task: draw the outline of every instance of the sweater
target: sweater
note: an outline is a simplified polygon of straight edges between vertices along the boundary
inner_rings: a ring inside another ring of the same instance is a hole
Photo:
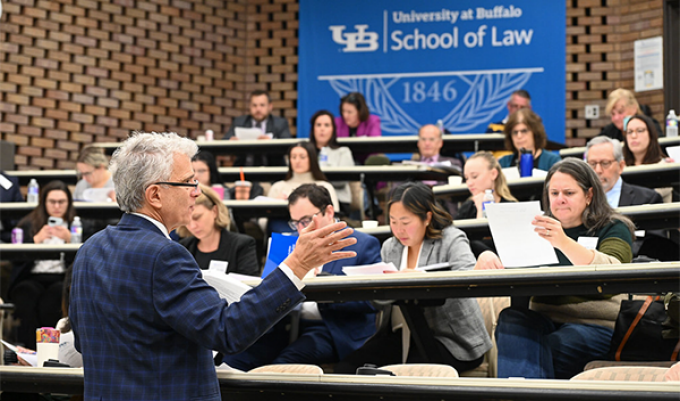
[[[620,309],[620,302],[626,296],[620,295],[602,294],[604,295],[570,296],[549,296],[533,297],[531,305],[531,309],[541,313],[557,323],[575,323],[599,325],[613,329]],[[591,264],[600,264],[610,262],[629,263],[632,259],[632,235],[627,226],[619,220],[615,220],[594,233],[589,233],[587,229],[582,225],[564,230],[565,234],[577,242],[579,237],[598,237],[596,248],[597,252],[613,257],[608,260],[597,255]],[[561,251],[556,250],[560,265],[567,266],[573,265]]]

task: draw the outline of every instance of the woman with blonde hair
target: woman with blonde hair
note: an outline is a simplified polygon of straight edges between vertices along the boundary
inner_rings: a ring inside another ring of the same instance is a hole
[[[611,117],[611,123],[604,127],[599,134],[624,142],[624,122],[625,118],[639,114],[643,112],[641,107],[635,97],[632,91],[623,88],[619,88],[609,93],[607,104],[604,111]],[[658,122],[653,120],[656,129],[661,137],[663,133]]]
[[[249,236],[228,231],[230,222],[228,210],[216,192],[209,187],[199,184],[202,194],[196,198],[194,210],[189,224],[178,229],[178,235],[182,238],[179,243],[186,247],[195,258],[200,268],[204,270],[208,269],[216,262],[226,262],[226,273],[236,273],[254,276],[260,276],[260,266],[257,261],[255,240]]]
[[[74,200],[89,200],[93,201],[100,200],[106,196],[111,200],[115,200],[115,196],[114,185],[111,172],[107,171],[109,162],[102,148],[94,147],[85,147],[79,156],[76,162],[76,167],[77,173],[80,178],[76,185],[74,192]],[[105,196],[94,196],[92,195],[86,196],[85,190],[95,188],[110,188],[110,191],[105,191]]]
[[[464,174],[467,185],[472,195],[471,198],[464,202],[459,209],[456,219],[473,219],[483,217],[482,201],[486,190],[489,189],[493,190],[495,203],[502,202],[517,201],[510,191],[500,165],[491,153],[486,151],[479,151],[470,157],[467,161],[464,168]]]

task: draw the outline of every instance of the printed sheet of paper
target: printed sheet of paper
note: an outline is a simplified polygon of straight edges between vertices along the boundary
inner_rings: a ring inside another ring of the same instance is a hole
[[[398,270],[392,262],[388,263],[380,262],[375,264],[367,265],[351,266],[347,266],[343,267],[343,271],[347,276],[368,275],[378,275],[382,274],[387,271],[392,272],[397,272]]]
[[[235,136],[240,140],[256,140],[263,135],[262,130],[258,128],[251,128],[235,127]],[[272,133],[265,133],[270,139],[274,137]]]
[[[522,202],[496,203],[487,205],[486,210],[492,237],[502,264],[507,268],[537,266],[559,263],[553,247],[548,241],[542,238],[534,231],[534,227],[531,223],[536,215],[543,215],[538,201]]]
[[[680,146],[675,146],[671,147],[668,147],[665,149],[669,157],[673,159],[675,163],[680,163]]]

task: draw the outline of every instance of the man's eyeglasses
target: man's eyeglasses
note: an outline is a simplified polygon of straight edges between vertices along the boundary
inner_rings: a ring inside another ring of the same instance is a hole
[[[598,164],[604,169],[606,169],[610,167],[615,161],[616,160],[609,160],[607,161],[602,161],[598,162],[594,161],[588,161],[587,163],[595,170]]]
[[[310,216],[306,216],[304,217],[299,220],[290,220],[288,223],[291,228],[296,231],[301,230],[305,228],[310,225],[314,217],[320,213],[324,215],[323,210],[327,207],[324,207],[318,212]]]
[[[176,187],[188,187],[193,189],[194,190],[198,189],[199,181],[195,179],[191,182],[156,182],[151,185],[166,185]]]

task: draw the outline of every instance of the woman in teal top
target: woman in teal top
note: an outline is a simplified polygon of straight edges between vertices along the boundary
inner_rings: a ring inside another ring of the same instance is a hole
[[[603,294],[584,296],[550,296],[534,297],[529,309],[512,307],[501,312],[496,332],[498,348],[498,377],[554,378],[567,379],[581,372],[586,363],[596,359],[604,358],[608,352],[622,295]],[[586,163],[575,158],[568,158],[554,165],[546,177],[543,199],[545,214],[534,217],[535,231],[556,249],[560,265],[576,265],[629,263],[633,257],[631,250],[634,226],[629,219],[615,212],[609,205],[597,175]],[[476,269],[497,269],[503,267],[498,257],[490,252],[484,252],[479,257]]]
[[[547,145],[547,136],[541,118],[528,108],[522,108],[510,115],[504,129],[506,149],[512,150],[513,154],[504,156],[499,159],[499,164],[504,168],[518,165],[519,150],[523,148],[531,151],[534,157],[534,168],[546,171],[550,170],[553,165],[561,160],[560,156],[548,151],[544,149]]]

